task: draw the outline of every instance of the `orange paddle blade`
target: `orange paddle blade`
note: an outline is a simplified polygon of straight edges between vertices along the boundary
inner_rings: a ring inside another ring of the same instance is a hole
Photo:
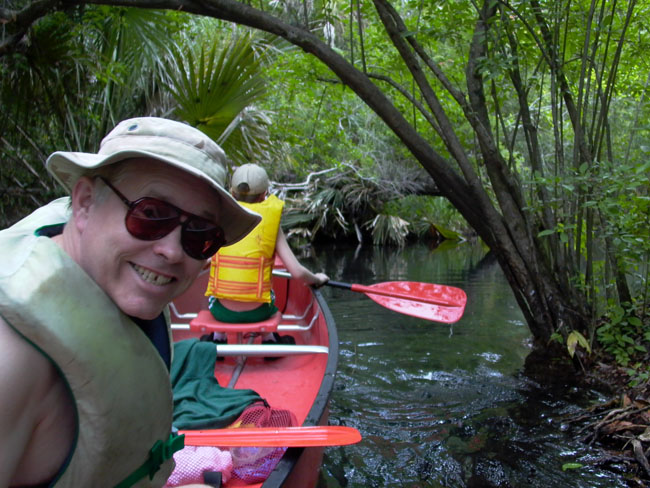
[[[344,426],[303,426],[301,427],[267,428],[242,428],[184,431],[179,431],[179,435],[185,435],[185,445],[194,446],[237,447],[245,446],[258,447],[303,447],[347,445],[357,443],[361,440],[361,433],[356,429]]]

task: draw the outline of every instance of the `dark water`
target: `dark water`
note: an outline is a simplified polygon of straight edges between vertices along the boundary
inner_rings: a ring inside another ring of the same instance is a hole
[[[325,287],[323,292],[338,324],[340,344],[340,363],[331,404],[330,423],[354,426],[361,431],[364,440],[358,445],[327,449],[324,461],[320,487],[617,487],[626,486],[621,477],[592,466],[594,453],[562,428],[561,420],[591,403],[605,400],[596,393],[569,387],[550,387],[536,383],[520,374],[529,349],[529,332],[498,265],[485,256],[485,250],[476,245],[462,244],[431,249],[420,244],[400,251],[368,247],[360,250],[335,247],[317,253],[315,258],[306,262],[316,269],[324,269],[333,280],[365,284],[397,280],[434,282],[463,288],[469,296],[465,316],[453,327],[400,315],[376,304],[362,294]],[[566,463],[581,463],[583,468],[562,470]]]

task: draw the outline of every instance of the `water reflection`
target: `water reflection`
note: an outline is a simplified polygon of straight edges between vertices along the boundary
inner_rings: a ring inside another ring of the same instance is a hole
[[[325,287],[323,292],[338,324],[340,344],[339,370],[331,403],[331,423],[356,426],[365,438],[359,445],[327,449],[322,472],[321,487],[522,487],[623,487],[627,485],[609,473],[590,468],[563,472],[562,465],[569,462],[587,463],[590,454],[578,440],[564,436],[558,420],[599,398],[596,393],[538,385],[520,373],[529,349],[530,334],[500,269],[480,246],[464,244],[433,250],[419,244],[400,251],[370,247],[359,250],[329,247],[308,264],[316,269],[324,269],[333,280],[364,284],[400,280],[434,282],[463,288],[469,297],[465,315],[456,325],[448,326],[402,315],[383,308],[362,294]]]

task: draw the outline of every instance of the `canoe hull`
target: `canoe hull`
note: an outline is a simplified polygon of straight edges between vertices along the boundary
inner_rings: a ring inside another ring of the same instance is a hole
[[[248,358],[234,387],[254,390],[274,408],[291,410],[296,416],[299,425],[328,425],[328,406],[338,363],[338,339],[334,320],[321,294],[302,282],[281,277],[274,277],[273,287],[276,294],[276,304],[283,314],[278,332],[283,335],[292,335],[298,345],[327,346],[328,354],[308,354],[284,357],[271,361],[258,357]],[[322,447],[289,448],[265,482],[247,486],[269,488],[312,488],[317,485],[324,451]],[[175,340],[197,337],[202,332],[195,330],[187,330],[186,326],[198,311],[207,308],[207,299],[203,296],[208,278],[204,273],[184,295],[175,300],[171,312]],[[227,386],[237,368],[237,357],[227,357],[215,365],[215,375],[221,385]],[[229,344],[247,340],[236,334],[228,333]]]

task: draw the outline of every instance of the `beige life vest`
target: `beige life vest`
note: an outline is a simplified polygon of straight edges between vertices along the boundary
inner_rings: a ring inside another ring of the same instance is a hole
[[[241,205],[261,215],[262,220],[247,236],[235,244],[221,248],[211,259],[210,276],[205,296],[210,296],[247,302],[271,303],[272,272],[276,243],[284,202],[273,195],[269,195],[264,201],[257,203],[237,202]]]
[[[69,461],[60,471],[54,486],[75,488],[116,486],[148,460],[150,450],[156,441],[169,439],[172,419],[172,393],[167,368],[153,344],[135,323],[122,313],[96,283],[52,239],[36,236],[35,231],[42,227],[67,222],[69,215],[68,198],[62,198],[44,206],[13,226],[0,232],[0,314],[5,321],[55,364],[74,397],[78,430]],[[152,480],[146,477],[133,486],[144,487],[163,486],[173,467],[173,461],[167,461]]]

